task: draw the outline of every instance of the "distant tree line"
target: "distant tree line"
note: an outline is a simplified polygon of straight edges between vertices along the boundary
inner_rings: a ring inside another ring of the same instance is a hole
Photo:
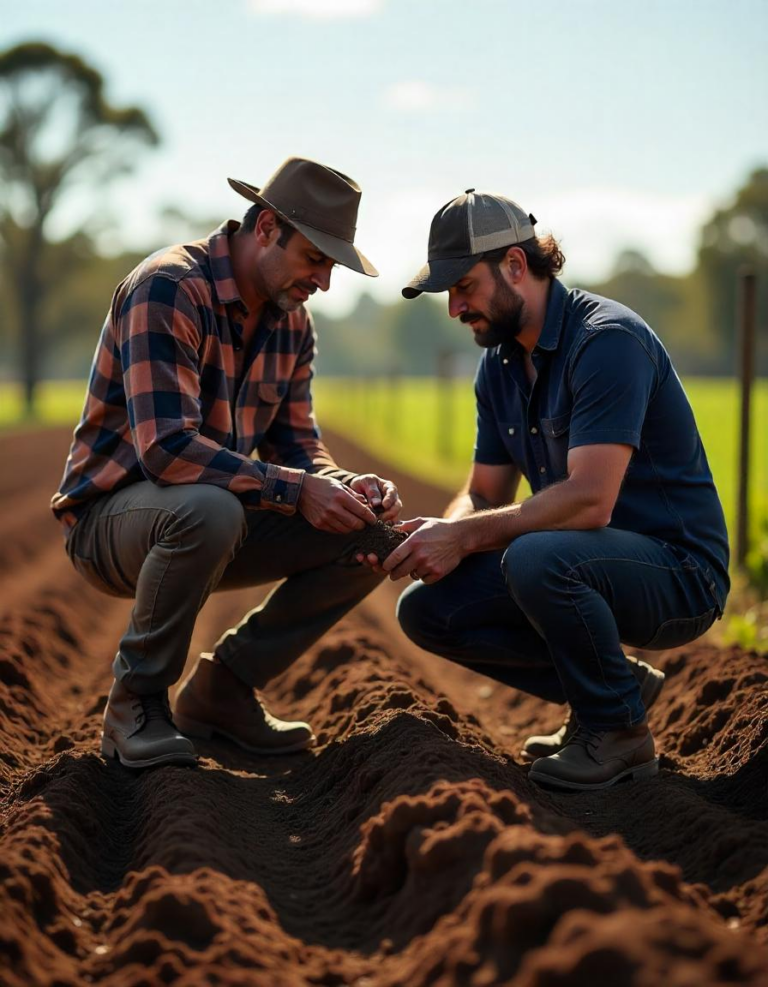
[[[80,232],[63,241],[52,240],[49,229],[52,210],[76,188],[100,189],[126,170],[141,148],[155,145],[160,140],[147,115],[138,107],[115,108],[105,99],[103,77],[75,56],[33,41],[0,54],[0,376],[22,380],[30,409],[38,379],[85,376],[114,287],[143,256],[163,244],[149,242],[144,251],[107,257],[98,250],[86,216]],[[609,278],[600,284],[578,285],[624,302],[643,316],[666,343],[681,374],[730,375],[736,367],[736,286],[739,269],[748,264],[758,275],[758,371],[768,375],[768,167],[754,170],[728,206],[716,211],[700,231],[696,268],[686,276],[674,277],[657,272],[642,254],[630,249],[620,255]],[[432,375],[442,354],[450,351],[463,356],[468,367],[479,354],[465,328],[448,317],[444,298],[425,297],[416,302],[395,301],[383,306],[364,293],[349,316],[333,320],[316,312],[320,344],[318,369],[329,375]],[[165,217],[167,228],[190,240],[205,235],[213,225],[197,223],[170,209]]]
[[[749,266],[758,275],[758,373],[768,375],[768,167],[755,170],[727,207],[717,210],[700,231],[696,267],[686,276],[672,276],[658,272],[641,252],[629,249],[619,255],[607,280],[597,283],[573,283],[564,271],[564,281],[571,287],[581,287],[618,300],[638,312],[660,336],[671,353],[679,373],[687,375],[732,375],[736,368],[736,318],[738,273]],[[439,353],[448,348],[477,355],[477,350],[465,328],[448,317],[444,298],[429,298],[383,306],[364,295],[351,315],[339,320],[316,318],[321,330],[319,368],[326,373],[384,373],[392,367],[406,374],[433,374]]]

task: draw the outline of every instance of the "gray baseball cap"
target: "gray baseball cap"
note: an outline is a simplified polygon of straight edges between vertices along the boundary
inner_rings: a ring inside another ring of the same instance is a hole
[[[536,220],[532,214],[526,213],[515,201],[500,195],[477,191],[472,187],[440,208],[431,224],[428,249],[428,261],[401,292],[406,299],[415,298],[423,292],[440,292],[448,289],[465,275],[480,259],[485,252],[523,242],[534,237]]]

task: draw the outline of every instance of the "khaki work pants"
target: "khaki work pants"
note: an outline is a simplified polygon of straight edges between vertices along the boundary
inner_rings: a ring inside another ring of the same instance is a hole
[[[179,679],[185,666],[196,617],[211,592],[249,587],[281,580],[262,605],[247,613],[239,625],[226,631],[215,645],[215,653],[242,681],[259,689],[283,671],[377,585],[382,578],[354,561],[356,533],[341,535],[317,531],[301,515],[285,516],[271,511],[246,511],[234,494],[209,484],[158,486],[148,481],[136,483],[97,500],[68,536],[67,551],[77,571],[90,583],[107,594],[135,599],[128,626],[112,666],[115,675],[131,692],[146,694],[166,689]]]

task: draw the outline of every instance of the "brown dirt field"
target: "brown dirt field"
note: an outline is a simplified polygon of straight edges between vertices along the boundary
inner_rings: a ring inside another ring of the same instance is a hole
[[[98,754],[100,719],[110,682],[110,663],[130,604],[92,591],[71,569],[46,504],[61,474],[70,434],[55,430],[0,436],[0,612],[0,703],[3,789],[0,930],[3,985],[39,985],[298,985],[532,987],[706,987],[725,984],[768,984],[768,657],[704,643],[650,657],[669,677],[650,718],[663,757],[659,778],[597,794],[549,795],[529,783],[517,754],[527,733],[556,726],[562,712],[421,652],[404,639],[392,615],[398,587],[387,583],[269,687],[267,699],[277,714],[306,718],[314,724],[320,745],[310,753],[280,758],[252,757],[222,742],[199,744],[201,766],[129,773]],[[191,655],[203,649],[264,594],[261,590],[215,595],[200,616]],[[400,482],[408,516],[441,512],[446,492],[394,475]],[[339,462],[354,469],[383,468],[334,436],[329,440]]]

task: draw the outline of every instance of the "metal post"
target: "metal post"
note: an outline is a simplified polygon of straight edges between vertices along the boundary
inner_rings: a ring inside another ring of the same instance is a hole
[[[737,512],[736,552],[736,565],[743,567],[749,548],[749,501],[751,396],[755,370],[756,277],[750,269],[740,272],[738,298],[738,313],[740,353],[740,382],[741,404],[739,460],[739,482]]]

